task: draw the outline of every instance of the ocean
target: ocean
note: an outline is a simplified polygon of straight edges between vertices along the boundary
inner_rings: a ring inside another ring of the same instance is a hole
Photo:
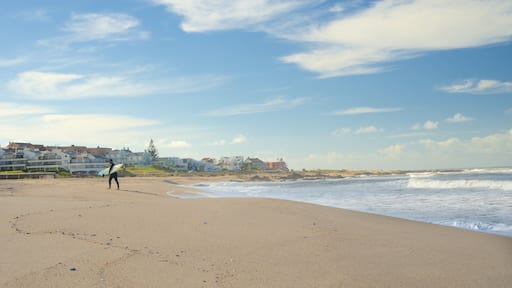
[[[260,197],[282,199],[304,202],[413,220],[508,236],[512,238],[512,168],[497,168],[493,169],[471,169],[455,172],[414,173],[386,176],[362,176],[338,179],[285,181],[281,182],[235,182],[201,183],[191,186],[204,192],[199,194],[199,197]]]

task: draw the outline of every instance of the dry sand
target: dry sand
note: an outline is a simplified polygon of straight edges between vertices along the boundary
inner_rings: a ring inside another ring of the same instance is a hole
[[[512,287],[512,238],[486,234],[374,215],[287,201],[260,199],[181,199],[170,197],[165,192],[186,193],[186,189],[174,184],[211,179],[189,178],[120,178],[122,190],[107,190],[107,178],[78,179],[0,180],[0,287]]]

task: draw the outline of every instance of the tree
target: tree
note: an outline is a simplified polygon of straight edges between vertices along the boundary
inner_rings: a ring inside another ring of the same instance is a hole
[[[158,158],[158,152],[154,144],[153,139],[151,139],[149,145],[148,144],[148,149],[145,150],[145,154],[149,156],[148,158],[152,161],[156,161]]]

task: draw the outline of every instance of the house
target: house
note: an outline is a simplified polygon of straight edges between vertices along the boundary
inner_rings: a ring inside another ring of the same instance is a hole
[[[27,149],[30,150],[36,150],[40,151],[45,150],[45,146],[40,144],[36,144],[21,142],[9,142],[7,148],[12,151],[23,150]]]
[[[277,161],[273,162],[265,162],[269,168],[269,169],[274,170],[283,170],[287,171],[288,169],[287,165],[286,164],[283,160],[283,158],[278,158]]]
[[[261,160],[257,158],[252,158],[248,157],[244,162],[244,168],[248,170],[254,169],[259,170],[257,169],[265,170],[269,169],[268,165],[264,162]]]
[[[187,163],[180,158],[176,157],[170,157],[168,158],[167,159],[167,164],[169,168],[178,171],[187,171],[188,169],[188,163]]]
[[[242,156],[235,156],[231,157],[224,157],[220,158],[217,164],[220,168],[231,171],[235,171],[240,170],[243,165],[244,161],[244,157]]]

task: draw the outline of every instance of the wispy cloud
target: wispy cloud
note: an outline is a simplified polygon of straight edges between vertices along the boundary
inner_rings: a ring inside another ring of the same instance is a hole
[[[190,0],[186,1],[176,0],[153,0],[154,3],[165,6],[168,11],[183,16],[184,20],[181,24],[181,28],[187,32],[200,32],[220,30],[249,28],[255,25],[269,21],[284,14],[288,13],[313,2],[318,2],[318,0],[281,1],[269,0],[261,0],[257,1],[249,0],[241,0],[237,1],[227,0],[208,1],[198,0]]]
[[[317,154],[311,154],[306,158],[291,164],[297,167],[332,168],[339,169],[340,163],[347,169],[388,169],[392,167],[399,169],[428,169],[474,167],[497,167],[510,165],[509,158],[502,156],[510,154],[512,150],[512,130],[492,134],[482,137],[473,137],[468,139],[458,138],[450,138],[439,140],[424,139],[412,142],[391,144],[374,152],[362,153],[346,153],[334,151]]]
[[[317,73],[322,77],[331,77],[349,75],[378,73],[387,70],[390,62],[417,57],[428,51],[445,50],[479,46],[508,41],[512,38],[512,2],[506,0],[500,1],[458,0],[451,1],[435,0],[416,0],[406,1],[385,0],[376,2],[370,7],[365,7],[354,13],[347,14],[341,13],[338,18],[326,23],[321,23],[302,29],[300,33],[293,31],[281,37],[298,41],[311,42],[316,44],[312,50],[281,57],[282,62],[295,64],[304,69]],[[418,27],[428,27],[419,34]]]
[[[184,16],[181,28],[187,32],[198,32],[233,29],[250,29],[263,31],[277,37],[301,43],[313,43],[311,50],[285,56],[280,58],[283,63],[295,64],[304,69],[316,73],[322,78],[350,75],[378,73],[388,70],[391,62],[418,57],[427,52],[480,46],[509,41],[512,37],[512,2],[505,0],[484,1],[476,0],[412,0],[408,1],[386,0],[376,1],[369,7],[358,1],[345,2],[328,6],[322,0],[282,1],[265,0],[257,1],[246,0],[238,1],[223,0],[215,1],[192,0],[188,1],[172,0],[152,0],[158,5],[164,5],[169,12]],[[418,27],[428,27],[419,34]]]
[[[54,110],[47,107],[23,104],[8,102],[0,102],[0,118],[5,117],[17,116],[24,115],[32,115],[50,113]]]
[[[344,110],[340,110],[335,112],[336,115],[356,115],[363,114],[378,113],[382,113],[397,112],[403,110],[400,108],[384,108],[364,107],[355,107],[353,108],[346,109]]]
[[[46,10],[42,9],[36,9],[34,10],[21,12],[19,15],[20,17],[29,21],[34,21],[45,22],[50,20],[50,18]]]
[[[0,57],[0,67],[8,67],[15,66],[21,64],[26,61],[26,59],[21,57],[15,57],[17,58],[7,59],[1,59]]]
[[[354,135],[355,134],[366,134],[382,132],[384,131],[384,129],[376,127],[372,125],[370,126],[361,127],[354,131]],[[345,136],[353,132],[352,128],[338,128],[331,132],[331,136],[336,136],[334,137],[341,136]]]
[[[234,145],[241,144],[247,142],[248,138],[244,135],[243,134],[239,134],[235,136],[229,141],[224,140],[226,139],[217,140],[211,143],[210,145],[213,146],[217,146]]]
[[[279,97],[270,99],[262,103],[252,104],[247,104],[228,107],[210,111],[203,115],[210,116],[220,117],[225,116],[234,116],[238,115],[251,114],[264,113],[278,111],[288,109],[299,106],[304,104],[307,100],[306,98],[302,98],[288,99],[284,97]]]
[[[338,128],[331,132],[331,136],[344,136],[350,133],[353,130],[350,128]]]
[[[139,39],[144,39],[148,37],[147,32],[137,31],[135,28],[139,26],[139,21],[135,18],[127,14],[111,13],[99,14],[101,13],[90,13],[88,14],[73,14],[70,20],[64,28],[64,31],[70,33],[72,41],[85,41],[100,40],[117,41]]]
[[[471,121],[473,119],[470,117],[465,116],[460,113],[456,113],[455,115],[451,117],[446,119],[447,122],[456,123]]]
[[[91,114],[48,114],[41,116],[40,120],[44,123],[51,123],[52,126],[62,128],[62,131],[68,131],[77,127],[81,128],[77,130],[104,131],[112,131],[120,129],[125,129],[155,125],[159,123],[158,121],[123,115],[113,115]],[[107,125],[104,123],[110,123]]]
[[[145,129],[158,125],[160,122],[155,120],[140,117],[116,114],[109,115],[103,114],[27,114],[22,117],[0,117],[0,127],[2,127],[2,136],[12,139],[26,139],[30,137],[29,141],[33,141],[43,143],[81,143],[92,146],[101,145],[109,145],[109,143],[117,143],[119,147],[138,141],[133,141],[135,138],[140,139],[141,134],[148,138],[150,136],[145,134]],[[117,139],[111,139],[114,132]],[[107,141],[100,139],[110,139]]]
[[[22,97],[36,99],[71,100],[85,98],[112,97],[131,97],[145,95],[152,93],[159,93],[176,94],[189,93],[211,88],[223,84],[226,78],[221,76],[200,76],[188,78],[184,77],[162,80],[154,80],[143,82],[140,80],[133,80],[133,75],[86,75],[67,73],[59,73],[32,71],[27,71],[16,75],[18,76],[7,84],[10,91]]]
[[[496,80],[488,80],[484,79],[480,80],[474,79],[468,79],[446,86],[439,87],[440,90],[450,93],[457,93],[480,94],[491,94],[512,93],[512,82],[503,82]]]
[[[75,43],[95,41],[108,42],[108,43],[124,41],[144,40],[149,38],[150,33],[139,28],[140,24],[138,19],[130,15],[118,13],[94,13],[78,14],[76,13],[71,15],[70,19],[62,28],[64,34],[57,37],[46,39],[41,39],[36,42],[40,45],[60,48],[58,49],[66,48],[70,45]]]
[[[29,98],[38,99],[48,99],[69,100],[83,98],[88,98],[122,96],[133,96],[150,93],[151,89],[142,85],[133,83],[126,78],[115,76],[88,76],[76,74],[50,73],[34,71],[28,71],[20,74],[8,84],[9,89],[16,94]]]
[[[246,142],[247,141],[247,137],[245,135],[241,134],[236,136],[232,139],[231,143],[234,144],[241,144]]]
[[[175,140],[168,142],[162,141],[158,142],[157,145],[158,147],[177,148],[188,148],[192,146],[189,142],[181,140]]]
[[[433,121],[431,120],[427,120],[424,124],[416,124],[411,127],[412,130],[418,130],[422,129],[429,130],[433,130],[438,128],[439,122]]]
[[[373,133],[382,132],[385,130],[376,127],[374,126],[368,126],[364,127],[360,127],[356,132],[356,134],[366,134]]]

